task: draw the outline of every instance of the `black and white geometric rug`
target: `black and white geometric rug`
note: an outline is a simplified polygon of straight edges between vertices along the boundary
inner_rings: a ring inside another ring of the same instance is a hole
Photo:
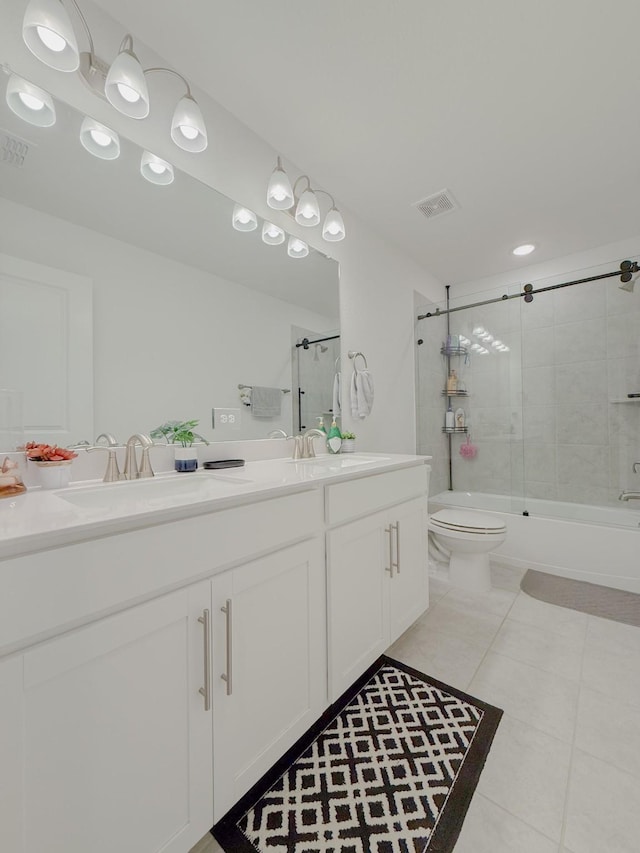
[[[427,853],[450,853],[453,849],[503,711],[437,681],[384,655],[211,831],[227,853]]]

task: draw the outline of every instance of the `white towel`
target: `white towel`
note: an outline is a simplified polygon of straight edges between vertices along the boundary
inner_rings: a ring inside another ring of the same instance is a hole
[[[333,390],[333,409],[332,409],[334,416],[341,413],[341,372],[336,372],[334,377]]]
[[[281,403],[282,393],[279,388],[273,388],[257,386],[253,386],[251,397],[251,412],[254,417],[267,418],[280,416],[281,412]]]
[[[373,406],[374,396],[374,389],[372,376],[368,370],[360,370],[353,373],[351,385],[351,413],[353,418],[363,419],[370,414]]]

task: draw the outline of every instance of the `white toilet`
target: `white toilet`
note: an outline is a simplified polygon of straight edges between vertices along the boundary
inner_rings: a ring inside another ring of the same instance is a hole
[[[489,553],[497,548],[505,541],[507,529],[503,521],[498,517],[472,510],[447,508],[436,512],[429,517],[429,529],[433,534],[438,544],[450,552],[449,571],[449,579],[452,586],[475,592],[488,592],[491,588]]]

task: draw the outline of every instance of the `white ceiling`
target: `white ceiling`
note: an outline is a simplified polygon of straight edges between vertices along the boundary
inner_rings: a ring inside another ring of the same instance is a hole
[[[439,0],[241,0],[191,0],[179,4],[169,0],[99,0],[99,4],[215,99],[339,198],[342,203],[447,284],[476,278],[640,234],[638,211],[640,74],[637,40],[640,29],[639,0],[537,0],[527,3],[510,0],[443,2]],[[452,192],[462,209],[432,221],[426,220],[411,204],[445,187]],[[536,242],[539,251],[523,261],[511,257],[510,249],[522,242]]]

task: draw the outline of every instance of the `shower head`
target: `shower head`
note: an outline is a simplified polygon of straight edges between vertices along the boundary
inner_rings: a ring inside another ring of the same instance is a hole
[[[318,361],[319,354],[323,354],[328,351],[328,347],[319,343],[315,343],[314,361]]]

